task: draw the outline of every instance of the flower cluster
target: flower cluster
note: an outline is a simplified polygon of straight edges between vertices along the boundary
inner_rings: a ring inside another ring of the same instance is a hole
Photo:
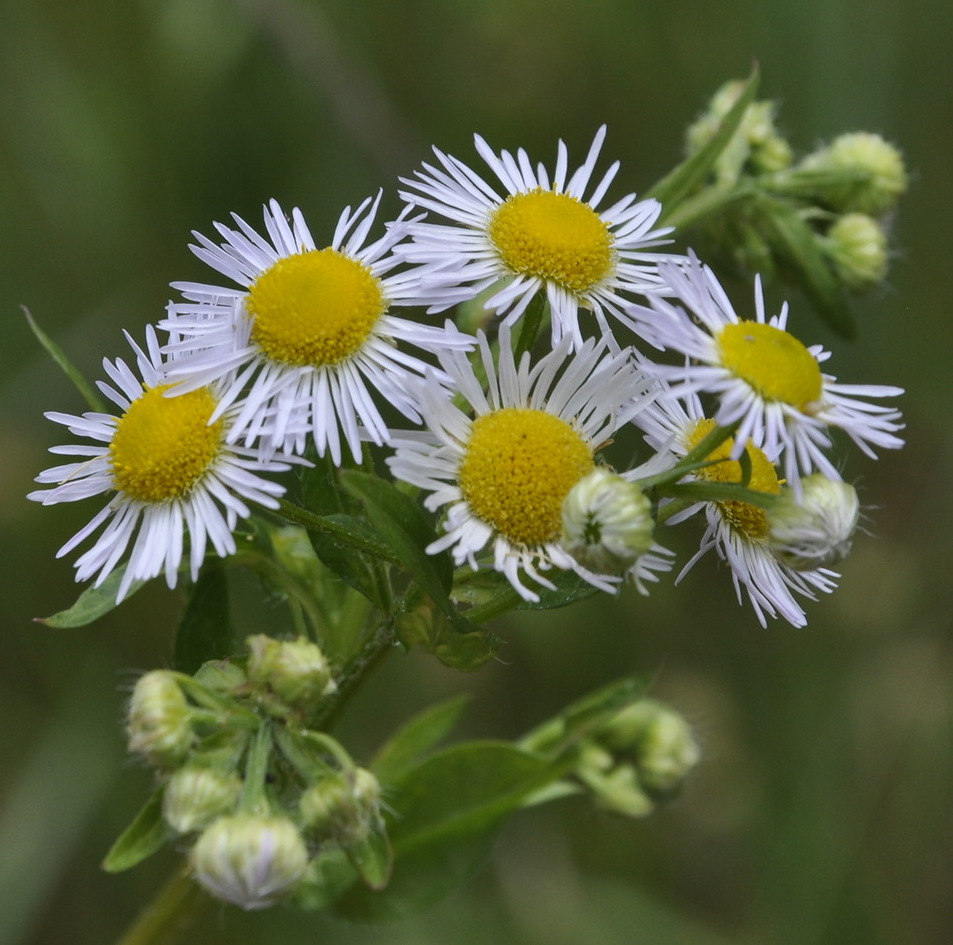
[[[108,494],[107,505],[60,550],[63,555],[105,526],[76,564],[78,581],[121,573],[116,596],[161,573],[173,587],[185,557],[194,580],[209,547],[220,557],[234,552],[236,526],[257,505],[275,510],[285,490],[279,475],[317,455],[337,466],[360,460],[368,443],[385,449],[392,476],[419,489],[425,508],[440,515],[440,536],[425,549],[473,569],[492,568],[528,603],[556,587],[552,575],[565,571],[606,592],[630,580],[641,590],[672,566],[672,555],[655,539],[659,528],[700,515],[707,523],[696,558],[713,548],[728,564],[740,598],[747,595],[762,623],[777,615],[800,627],[806,619],[799,600],[832,590],[838,575],[827,567],[847,550],[857,518],[856,495],[842,479],[831,433],[841,431],[868,456],[902,445],[900,413],[879,401],[902,393],[898,388],[840,382],[822,369],[830,354],[789,332],[787,306],[770,316],[757,279],[754,319],[741,318],[712,270],[691,251],[677,252],[658,199],[607,198],[620,164],[596,173],[606,132],[602,127],[578,167],[560,141],[554,166],[532,163],[525,150],[496,152],[479,136],[474,141],[489,175],[442,151],[402,185],[403,212],[379,226],[381,194],[343,212],[329,238],[315,239],[301,212],[267,204],[261,232],[238,216],[210,237],[196,233],[193,252],[229,283],[172,283],[180,295],[135,353],[137,372],[120,360],[103,362],[110,382],[99,385],[120,414],[47,415],[95,444],[54,447],[82,460],[45,470],[30,498],[49,504]],[[780,173],[790,158],[772,134],[771,113],[762,109],[745,120],[745,154],[719,172],[730,177],[749,158],[765,173]],[[610,441],[633,428],[652,451],[636,467],[614,469],[603,454]],[[475,337],[430,316],[479,298],[487,315]],[[867,139],[832,150],[803,171],[833,181],[831,168],[872,147]],[[858,184],[865,213],[882,212],[885,204]],[[895,169],[884,183],[895,191],[903,174]],[[709,132],[699,126],[695,145],[704,148]]]
[[[190,845],[191,870],[197,882],[218,898],[249,910],[264,908],[313,884],[323,860],[345,855],[368,884],[381,885],[390,869],[390,852],[383,823],[380,785],[372,773],[356,765],[342,746],[329,735],[308,728],[309,716],[336,688],[323,652],[305,639],[282,641],[261,635],[247,639],[249,654],[246,659],[205,664],[194,677],[165,670],[148,672],[137,680],[127,711],[128,748],[157,769],[163,829]],[[369,864],[369,843],[377,854]]]

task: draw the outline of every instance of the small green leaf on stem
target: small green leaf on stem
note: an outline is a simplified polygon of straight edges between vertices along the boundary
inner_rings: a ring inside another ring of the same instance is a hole
[[[92,411],[101,413],[105,411],[105,406],[95,387],[89,383],[81,373],[68,359],[63,351],[37,323],[30,312],[25,306],[20,306],[34,335],[40,343],[76,388]]]
[[[125,564],[113,570],[99,587],[88,587],[80,595],[71,607],[52,616],[43,618],[34,618],[36,622],[58,629],[68,629],[86,626],[117,607],[116,597],[125,569]],[[137,579],[131,583],[124,599],[127,599],[146,582]]]
[[[165,821],[162,815],[162,799],[163,789],[159,788],[152,795],[129,826],[115,842],[107,854],[101,866],[108,873],[116,873],[124,871],[136,865],[156,852],[174,836],[174,831]]]

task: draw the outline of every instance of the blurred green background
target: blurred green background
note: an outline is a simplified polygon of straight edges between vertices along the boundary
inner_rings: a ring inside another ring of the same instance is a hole
[[[346,743],[364,759],[399,717],[462,688],[474,693],[464,728],[471,735],[516,735],[606,679],[637,670],[653,676],[653,692],[682,709],[699,731],[705,758],[680,800],[646,822],[617,821],[578,799],[522,814],[503,829],[493,858],[467,888],[423,916],[383,928],[345,925],[279,908],[249,916],[222,907],[184,938],[205,944],[274,942],[562,945],[773,943],[796,945],[947,945],[953,938],[953,698],[951,684],[951,502],[949,228],[953,139],[952,6],[945,0],[680,0],[661,4],[627,0],[324,0],[4,0],[0,14],[0,556],[0,725],[0,945],[112,942],[177,861],[165,854],[121,876],[105,876],[97,863],[149,790],[149,774],[124,758],[121,705],[135,672],[170,663],[170,634],[183,599],[155,583],[92,628],[54,632],[30,621],[72,603],[72,568],[53,553],[99,506],[43,508],[23,498],[60,435],[43,410],[82,411],[79,397],[33,341],[18,307],[25,304],[86,373],[98,377],[101,358],[126,354],[123,327],[135,335],[162,316],[171,281],[205,274],[186,248],[190,232],[236,211],[255,223],[267,198],[302,207],[317,235],[345,206],[384,186],[396,211],[395,181],[427,157],[432,143],[469,160],[475,130],[498,148],[526,146],[535,159],[551,161],[560,136],[580,158],[600,122],[610,125],[605,157],[624,162],[614,194],[645,189],[679,159],[683,130],[722,82],[762,65],[761,95],[781,100],[780,126],[800,152],[844,130],[875,130],[902,145],[914,180],[893,226],[897,250],[888,287],[856,307],[862,331],[854,344],[832,340],[797,298],[791,326],[807,341],[834,345],[833,369],[843,380],[904,385],[908,447],[873,464],[850,461],[870,517],[834,597],[809,607],[810,627],[799,632],[779,623],[762,632],[750,610],[736,605],[727,575],[708,560],[679,585],[504,622],[502,658],[474,676],[455,675],[424,656],[392,657],[345,720]]]

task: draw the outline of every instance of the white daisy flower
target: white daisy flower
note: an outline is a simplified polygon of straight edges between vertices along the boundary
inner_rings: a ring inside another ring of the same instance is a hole
[[[781,462],[786,480],[799,491],[800,477],[816,470],[835,480],[841,476],[825,452],[831,445],[829,428],[841,428],[866,455],[876,459],[875,448],[900,448],[904,442],[895,434],[903,428],[899,410],[867,402],[870,398],[896,397],[904,392],[899,387],[841,384],[819,367],[831,355],[819,345],[806,347],[786,330],[788,309],[786,302],[778,315],[766,320],[760,279],[756,280],[756,320],[740,320],[712,271],[691,254],[684,267],[664,262],[659,267],[678,304],[653,293],[650,307],[632,304],[629,309],[636,332],[657,347],[681,353],[691,360],[680,366],[658,366],[659,375],[672,382],[673,395],[705,390],[721,398],[713,419],[721,426],[739,422],[732,459],[739,459],[749,439],[773,459]]]
[[[381,199],[366,199],[352,214],[350,206],[343,211],[328,247],[319,250],[298,208],[293,209],[289,223],[275,200],[264,209],[266,239],[235,215],[238,230],[216,223],[221,245],[195,232],[199,245],[190,247],[198,257],[242,287],[238,289],[195,283],[174,283],[189,302],[173,305],[161,327],[181,334],[183,340],[167,350],[185,352],[169,370],[169,379],[181,382],[178,389],[186,392],[236,372],[224,390],[214,421],[247,390],[247,399],[228,432],[229,443],[243,437],[247,446],[260,438],[261,449],[303,451],[306,437],[293,428],[303,416],[320,456],[329,451],[336,465],[341,463],[342,439],[356,459],[360,458],[362,437],[382,445],[390,434],[375,400],[375,393],[415,423],[420,419],[407,379],[426,370],[426,363],[398,347],[402,342],[429,351],[472,347],[473,339],[452,329],[421,325],[389,314],[392,306],[420,304],[417,276],[413,272],[390,273],[400,260],[391,251],[407,234],[406,210],[377,241],[365,245]]]
[[[574,485],[596,467],[596,452],[618,427],[643,407],[648,398],[646,377],[633,367],[628,351],[606,352],[611,340],[589,341],[573,356],[569,337],[531,367],[528,353],[516,365],[505,325],[500,331],[500,352],[497,366],[482,332],[478,335],[483,366],[489,381],[487,393],[463,353],[441,352],[440,362],[473,412],[473,418],[458,407],[444,389],[429,376],[422,389],[421,410],[427,430],[396,435],[392,442],[397,452],[387,461],[394,476],[430,492],[424,503],[431,511],[445,506],[444,535],[426,549],[434,554],[450,547],[455,562],[479,569],[477,555],[489,545],[492,549],[492,567],[503,574],[525,600],[538,601],[539,595],[521,581],[521,573],[550,590],[555,586],[539,572],[552,567],[574,571],[598,589],[613,591],[621,578],[593,573],[576,560],[561,544],[563,502]]]
[[[97,441],[101,445],[79,444],[51,447],[53,453],[84,457],[81,461],[46,469],[35,481],[50,485],[54,488],[31,492],[27,498],[49,505],[110,493],[106,506],[59,550],[57,557],[64,556],[105,524],[94,545],[76,561],[76,581],[94,578],[98,587],[119,564],[131,543],[132,547],[116,599],[121,602],[134,581],[151,579],[163,571],[169,587],[175,587],[188,533],[190,574],[196,580],[209,543],[221,558],[237,550],[233,535],[238,519],[250,516],[249,501],[274,509],[285,487],[260,475],[288,470],[290,456],[262,462],[256,451],[228,444],[229,413],[214,422],[211,418],[218,411],[219,387],[202,387],[180,396],[169,396],[158,340],[152,327],[148,328],[146,352],[129,339],[135,352],[139,376],[120,359],[103,365],[112,383],[98,382],[99,389],[122,410],[120,416],[90,412],[78,416],[50,411],[46,417],[67,427],[72,434]]]
[[[769,516],[766,510],[750,503],[733,501],[695,503],[670,518],[667,524],[676,524],[703,510],[707,524],[699,550],[681,571],[676,580],[680,582],[699,559],[712,550],[729,565],[739,604],[746,594],[762,627],[767,625],[766,617],[782,617],[797,628],[807,624],[806,616],[794,594],[816,601],[818,592],[829,593],[835,589],[839,573],[822,567],[796,570],[777,558],[771,549]],[[659,451],[668,450],[680,459],[697,446],[716,426],[715,421],[705,417],[698,397],[690,392],[684,396],[684,403],[665,391],[633,420],[645,432],[647,442]],[[741,463],[733,459],[738,452],[732,439],[728,439],[708,455],[708,460],[718,461],[691,474],[690,478],[700,481],[718,483],[740,483],[742,479]],[[776,468],[764,451],[748,441],[746,451],[751,473],[746,488],[772,495],[782,495],[782,485]]]
[[[656,264],[660,255],[650,252],[670,230],[655,228],[662,207],[654,198],[638,201],[633,193],[604,209],[598,209],[620,165],[614,162],[594,187],[589,187],[606,131],[605,125],[597,133],[584,163],[570,175],[567,146],[560,140],[553,177],[541,163],[534,168],[525,151],[494,153],[481,136],[475,136],[475,147],[503,187],[501,192],[456,158],[434,149],[440,166],[425,164],[414,179],[401,179],[411,189],[400,192],[403,200],[446,217],[451,223],[419,223],[412,226],[413,241],[399,250],[410,261],[423,264],[433,313],[473,297],[503,279],[506,284],[487,299],[484,307],[504,317],[507,326],[518,320],[539,290],[544,290],[552,311],[552,337],[554,346],[567,334],[576,350],[582,345],[577,308],[592,309],[603,334],[609,331],[606,315],[622,316],[625,296],[662,287]]]

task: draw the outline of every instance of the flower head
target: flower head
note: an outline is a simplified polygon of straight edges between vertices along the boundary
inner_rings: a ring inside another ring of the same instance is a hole
[[[562,546],[580,563],[596,572],[609,574],[624,573],[636,586],[641,593],[647,593],[644,581],[658,581],[656,571],[671,570],[670,552],[653,541],[654,523],[651,508],[651,502],[633,478],[646,470],[644,466],[622,476],[603,466],[598,466],[573,486],[562,505]]]
[[[380,195],[342,213],[329,246],[319,250],[298,208],[292,211],[290,223],[274,200],[264,209],[266,239],[236,215],[237,230],[216,223],[221,245],[197,233],[194,254],[241,287],[237,289],[194,283],[175,283],[188,301],[172,305],[163,326],[183,336],[169,347],[187,350],[170,370],[170,378],[180,381],[182,392],[236,372],[223,394],[219,413],[248,390],[244,405],[229,430],[229,443],[244,437],[247,446],[257,440],[266,453],[280,448],[303,452],[308,432],[321,456],[328,450],[337,465],[342,461],[342,439],[356,459],[360,457],[362,435],[381,445],[389,432],[377,404],[382,399],[416,422],[417,406],[408,392],[407,376],[424,372],[426,363],[398,347],[402,342],[426,350],[472,347],[472,339],[452,329],[421,325],[389,314],[392,306],[419,304],[417,278],[413,273],[391,273],[399,260],[391,250],[406,236],[408,223],[403,214],[377,241],[365,245],[379,206]]]
[[[747,595],[762,626],[766,626],[766,617],[782,617],[797,628],[806,624],[806,617],[794,594],[814,600],[819,592],[831,592],[836,586],[837,573],[821,566],[796,570],[777,557],[770,542],[769,513],[758,504],[733,499],[695,503],[668,519],[671,525],[701,511],[704,515],[707,525],[698,551],[682,570],[675,582],[680,582],[699,559],[712,550],[728,564],[739,602]],[[716,425],[714,420],[705,417],[698,397],[690,392],[681,399],[669,395],[667,389],[633,419],[646,433],[646,440],[658,450],[669,450],[677,457],[684,456],[700,444]],[[734,442],[729,438],[707,456],[709,464],[690,474],[692,479],[714,483],[742,483],[745,474]],[[769,496],[780,496],[785,489],[774,465],[764,451],[749,441],[746,445],[747,489]]]
[[[785,490],[779,500],[768,512],[768,539],[775,554],[783,561],[795,569],[802,570],[835,564],[849,554],[859,517],[859,504],[856,491],[852,485],[814,473],[803,481],[800,499],[790,490]]]
[[[293,892],[305,877],[309,861],[306,846],[294,824],[286,817],[241,813],[219,817],[201,833],[193,849],[191,859],[195,880],[216,897],[250,911],[265,908]]]
[[[508,326],[521,316],[535,295],[544,290],[551,307],[553,344],[568,334],[575,349],[583,345],[577,317],[579,307],[593,310],[602,332],[608,331],[606,315],[621,315],[624,297],[661,286],[656,264],[659,256],[651,251],[668,231],[654,228],[662,207],[653,199],[638,201],[633,193],[604,209],[598,209],[619,167],[616,161],[590,191],[590,183],[605,136],[604,125],[597,133],[584,163],[570,175],[567,147],[560,141],[553,177],[541,163],[534,168],[525,151],[495,153],[479,135],[475,137],[476,148],[500,184],[490,184],[457,158],[434,149],[440,166],[424,164],[415,179],[404,179],[403,199],[444,216],[450,223],[419,223],[412,226],[413,242],[400,250],[408,260],[424,264],[432,312],[470,298],[504,280],[489,297],[485,307],[504,317]]]
[[[807,347],[786,330],[787,306],[775,317],[766,320],[760,280],[756,283],[756,321],[741,320],[711,270],[692,254],[684,267],[664,263],[660,267],[677,301],[673,302],[653,294],[650,307],[634,305],[629,308],[641,335],[657,347],[677,352],[692,360],[680,366],[659,365],[659,375],[672,382],[671,392],[676,395],[702,390],[718,396],[719,404],[713,418],[721,426],[739,423],[731,459],[738,460],[749,442],[782,465],[785,478],[798,490],[800,476],[818,470],[833,479],[841,478],[825,451],[830,447],[829,428],[841,428],[866,455],[876,459],[874,448],[899,448],[904,442],[895,434],[902,429],[899,410],[869,403],[870,398],[894,397],[904,392],[898,387],[841,384],[819,367],[830,355],[819,346]]]
[[[644,404],[647,381],[633,366],[627,352],[606,353],[607,341],[588,341],[572,356],[569,337],[531,368],[528,353],[516,365],[507,327],[501,328],[498,365],[483,335],[479,335],[480,351],[490,390],[485,392],[467,358],[452,351],[440,356],[441,364],[472,409],[472,417],[456,406],[447,392],[429,378],[421,393],[421,410],[428,431],[395,436],[396,453],[388,462],[395,476],[431,492],[424,504],[432,510],[446,506],[445,535],[427,548],[432,554],[450,547],[456,563],[478,568],[477,556],[488,544],[492,547],[493,567],[504,574],[523,599],[538,601],[538,595],[521,582],[521,571],[543,587],[554,587],[539,572],[552,567],[574,571],[595,586],[610,591],[619,578],[593,574],[561,545],[563,502],[574,485],[596,468],[596,451],[614,431]]]
[[[105,524],[96,542],[75,562],[78,582],[95,576],[98,587],[121,561],[128,547],[132,546],[116,598],[122,600],[134,580],[147,580],[164,571],[168,585],[174,588],[184,552],[186,531],[189,537],[189,561],[192,578],[196,578],[209,542],[221,558],[236,551],[233,533],[239,518],[249,516],[248,501],[274,508],[285,487],[260,475],[288,470],[290,457],[280,456],[265,462],[252,450],[230,444],[228,432],[234,413],[219,410],[221,385],[197,387],[186,394],[172,397],[154,330],[149,327],[146,352],[132,342],[140,378],[121,359],[103,363],[112,385],[100,382],[100,390],[121,409],[121,416],[89,412],[80,416],[51,412],[46,417],[67,427],[75,435],[93,439],[97,444],[56,446],[50,452],[83,457],[82,461],[49,468],[36,478],[37,483],[52,484],[53,488],[31,492],[27,498],[49,505],[109,493],[111,498],[98,514],[59,550],[58,557],[66,554]]]
[[[806,158],[803,163],[804,168],[817,172],[851,172],[857,177],[853,180],[841,181],[824,188],[823,196],[833,209],[843,212],[857,211],[873,215],[881,215],[891,210],[907,188],[908,177],[902,154],[898,149],[877,134],[866,132],[853,132],[844,134]]]

